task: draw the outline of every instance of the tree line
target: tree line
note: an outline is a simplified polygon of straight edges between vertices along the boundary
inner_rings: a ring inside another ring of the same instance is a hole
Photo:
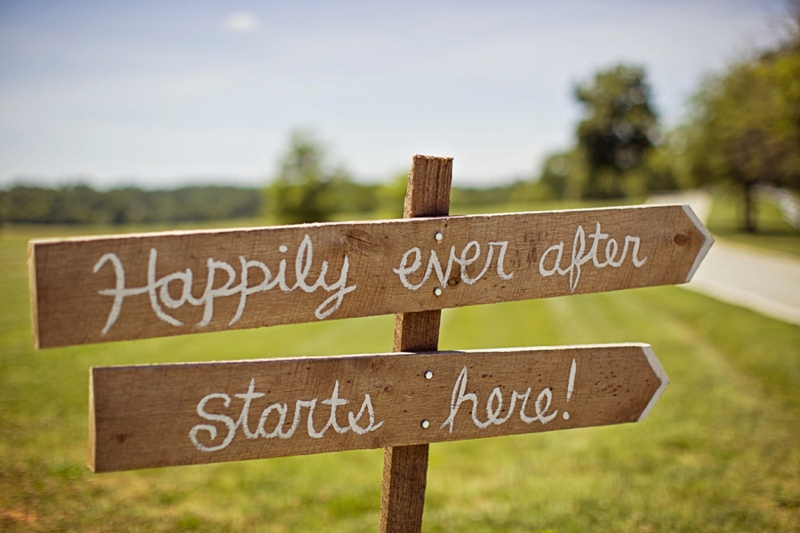
[[[18,185],[0,192],[0,222],[51,224],[114,224],[197,221],[248,218],[258,216],[263,208],[263,196],[258,190],[234,187],[202,186],[185,187],[172,190],[145,190],[129,187],[103,191],[96,190],[86,185],[65,186],[58,188],[47,188]]]
[[[748,231],[755,231],[754,192],[764,185],[800,190],[800,1],[795,1],[787,37],[774,48],[731,66],[727,71],[705,80],[691,101],[690,113],[684,122],[666,133],[660,126],[645,68],[635,65],[619,65],[596,73],[592,78],[573,87],[574,98],[584,113],[576,127],[574,146],[548,155],[537,175],[528,180],[489,189],[453,188],[451,204],[455,207],[555,199],[613,199],[644,195],[652,192],[722,183],[739,190],[742,200],[742,227]],[[39,223],[134,223],[200,221],[266,216],[270,222],[295,223],[331,220],[343,215],[389,218],[401,216],[406,178],[405,173],[384,184],[364,184],[353,181],[345,169],[331,165],[324,146],[308,131],[294,131],[271,181],[264,190],[230,187],[186,187],[173,190],[147,191],[130,187],[103,192],[81,185],[53,189],[19,186],[0,192],[0,221]]]
[[[402,175],[387,184],[364,184],[353,181],[346,175],[337,175],[335,179],[322,179],[309,190],[293,190],[283,185],[274,185],[266,189],[225,186],[191,186],[168,190],[147,190],[131,187],[100,191],[84,184],[49,188],[19,185],[0,191],[0,222],[43,224],[118,224],[169,223],[260,218],[270,222],[289,223],[331,220],[338,217],[398,218],[402,216],[406,176]],[[451,204],[457,208],[505,203],[519,196],[520,190],[527,190],[528,184],[483,189],[453,187]]]
[[[652,100],[652,91],[644,67],[624,64],[597,72],[592,78],[574,87],[574,97],[584,114],[575,129],[575,145],[547,156],[538,174],[529,180],[490,189],[453,189],[453,206],[537,200],[617,199],[642,196],[655,192],[722,183],[739,191],[742,201],[742,227],[754,232],[753,194],[761,184],[800,190],[800,2],[795,2],[787,37],[775,48],[735,64],[721,74],[705,80],[691,101],[690,112],[682,124],[664,133]],[[307,132],[296,132],[279,166],[279,171],[268,191],[274,213],[287,223],[330,219],[338,207],[367,198],[335,194],[347,180],[345,171],[327,166],[324,148]],[[389,199],[404,187],[404,175],[382,192]]]
[[[732,65],[726,71],[703,82],[691,101],[690,112],[682,124],[665,133],[661,130],[656,112],[651,102],[651,90],[644,68],[633,65],[621,65],[596,73],[594,78],[575,87],[574,96],[585,112],[575,131],[575,145],[566,150],[550,154],[542,166],[538,180],[553,198],[619,198],[655,191],[720,184],[737,190],[741,198],[741,220],[744,231],[755,231],[754,192],[763,184],[800,191],[800,2],[794,2],[786,38],[774,48]]]

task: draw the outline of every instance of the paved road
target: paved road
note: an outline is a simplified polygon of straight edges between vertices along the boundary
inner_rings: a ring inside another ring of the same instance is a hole
[[[800,261],[784,254],[755,252],[750,248],[717,240],[711,249],[690,283],[684,287],[705,293],[721,300],[740,305],[800,326]]]
[[[682,287],[704,293],[721,300],[748,308],[793,324],[800,325],[800,259],[787,254],[764,251],[718,239],[712,247],[690,283]],[[647,203],[688,203],[702,221],[707,217],[710,206],[710,198],[705,193],[694,191],[683,195],[666,195],[651,198]]]

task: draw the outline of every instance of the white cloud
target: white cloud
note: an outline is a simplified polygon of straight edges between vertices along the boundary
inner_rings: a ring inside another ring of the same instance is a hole
[[[238,12],[230,15],[226,18],[224,25],[225,30],[237,33],[250,33],[256,30],[260,26],[260,22],[257,17],[248,13]]]

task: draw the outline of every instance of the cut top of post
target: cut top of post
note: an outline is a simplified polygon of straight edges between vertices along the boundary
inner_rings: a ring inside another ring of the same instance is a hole
[[[452,164],[453,158],[444,158],[431,156],[415,155],[413,159],[412,168],[410,172],[404,206],[404,218],[430,217],[437,216],[445,216],[449,214],[450,195],[452,178]],[[419,177],[427,179],[415,179]]]

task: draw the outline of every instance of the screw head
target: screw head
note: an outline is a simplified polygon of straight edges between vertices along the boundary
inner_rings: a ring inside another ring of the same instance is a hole
[[[443,292],[441,288],[440,287],[436,287],[433,292],[436,297],[441,296]]]
[[[430,422],[426,419],[421,421],[421,427],[424,429],[428,429],[430,426]]]
[[[429,380],[432,379],[433,375],[433,372],[429,370],[424,373],[424,378]]]
[[[434,235],[435,240],[440,243],[443,241],[443,235],[441,232],[437,231]]]

